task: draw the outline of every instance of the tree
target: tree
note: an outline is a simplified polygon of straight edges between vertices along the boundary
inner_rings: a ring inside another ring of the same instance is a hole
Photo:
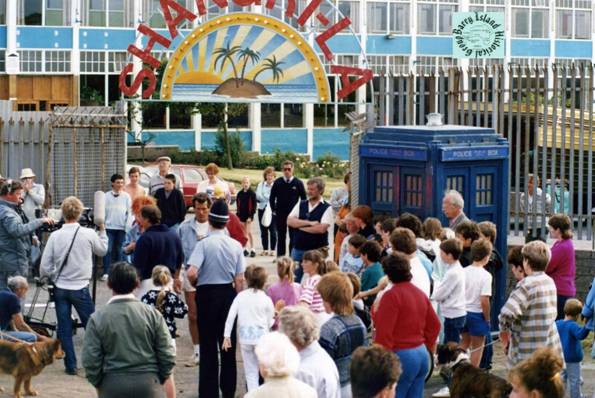
[[[240,63],[243,59],[245,61],[244,62],[241,73],[241,79],[244,79],[245,75],[245,70],[249,61],[250,61],[254,64],[255,64],[259,61],[260,57],[260,55],[258,51],[251,50],[249,47],[247,47],[239,51],[239,59]]]
[[[279,67],[285,62],[281,61],[280,62],[276,60],[276,56],[273,55],[272,58],[267,58],[263,61],[263,65],[259,71],[254,75],[253,79],[254,83],[259,74],[268,70],[272,72],[274,81],[278,82],[283,75],[283,70]]]
[[[223,70],[227,61],[229,61],[233,69],[235,80],[235,84],[238,89],[239,87],[238,74],[236,65],[233,59],[233,57],[237,52],[241,50],[241,46],[235,46],[230,48],[230,43],[228,42],[226,47],[216,48],[213,53],[216,56],[214,64],[215,68],[217,68],[217,64],[221,61],[220,69]]]

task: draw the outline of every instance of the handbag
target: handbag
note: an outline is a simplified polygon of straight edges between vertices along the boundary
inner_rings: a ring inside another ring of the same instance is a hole
[[[74,243],[76,237],[80,228],[80,224],[79,226],[76,230],[72,240],[69,248],[63,261],[55,278],[50,282],[48,287],[49,301],[54,301],[55,303],[55,296],[54,294],[56,286],[56,283],[60,276],[67,262]]]
[[[267,204],[264,210],[264,212],[261,221],[261,225],[266,228],[267,228],[271,225],[272,219],[272,211],[269,204]]]

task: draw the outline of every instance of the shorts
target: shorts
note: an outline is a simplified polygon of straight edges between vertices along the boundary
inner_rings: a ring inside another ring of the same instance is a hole
[[[463,333],[467,333],[472,336],[477,337],[483,337],[487,336],[490,332],[490,326],[488,322],[484,318],[483,313],[467,312],[466,321],[465,325],[463,329]]]
[[[195,286],[192,285],[187,276],[186,270],[182,269],[180,273],[180,277],[182,284],[182,291],[185,292],[195,292],[196,290]]]

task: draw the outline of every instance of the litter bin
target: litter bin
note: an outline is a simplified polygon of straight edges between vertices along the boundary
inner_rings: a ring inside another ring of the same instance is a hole
[[[465,201],[464,211],[469,218],[477,222],[492,221],[497,225],[496,248],[505,260],[507,252],[509,146],[507,141],[492,129],[449,125],[433,126],[395,126],[377,127],[362,138],[359,149],[360,159],[359,203],[370,205],[375,213],[384,213],[396,216],[405,212],[416,214],[423,220],[427,217],[438,217],[444,225],[448,225],[441,208],[444,191],[454,189],[461,193]],[[496,275],[492,314],[492,327],[497,326],[497,316],[505,298],[507,269],[505,265]]]

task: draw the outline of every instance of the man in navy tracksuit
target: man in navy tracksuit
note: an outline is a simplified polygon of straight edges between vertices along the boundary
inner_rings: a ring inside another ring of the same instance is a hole
[[[293,162],[286,160],[282,164],[283,172],[283,176],[276,179],[272,187],[269,200],[272,212],[276,215],[276,222],[278,238],[277,243],[277,256],[279,257],[286,254],[287,217],[294,207],[300,199],[306,199],[306,194],[303,182],[298,178],[293,176]],[[289,227],[289,242],[290,254],[293,247],[293,229]]]

